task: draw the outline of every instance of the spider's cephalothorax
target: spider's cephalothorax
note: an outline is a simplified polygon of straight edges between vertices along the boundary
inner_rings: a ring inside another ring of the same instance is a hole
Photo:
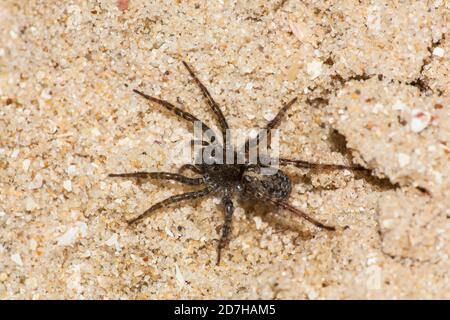
[[[143,172],[110,174],[111,177],[125,177],[159,179],[177,181],[184,184],[203,187],[198,190],[173,196],[155,204],[144,212],[128,222],[134,223],[148,216],[156,210],[176,202],[203,197],[212,194],[217,194],[221,197],[225,212],[225,219],[218,244],[217,265],[221,261],[221,251],[224,247],[230,234],[234,207],[232,198],[235,194],[243,198],[267,203],[281,209],[287,210],[305,219],[318,227],[329,230],[334,230],[334,227],[325,225],[287,203],[292,189],[291,179],[282,171],[267,165],[258,161],[254,164],[247,163],[241,164],[224,164],[217,162],[210,164],[203,163],[197,164],[185,164],[180,168],[178,173],[158,172]],[[191,114],[175,106],[171,103],[145,94],[137,90],[132,90],[149,101],[156,103],[170,111],[179,117],[193,124],[200,123],[202,129],[207,135],[210,141],[200,141],[203,146],[214,144],[225,150],[215,137],[210,134],[211,129],[197,118]],[[206,88],[195,75],[187,63],[182,62],[200,89],[207,103],[216,116],[220,126],[223,139],[229,139],[229,126],[221,110]],[[364,168],[341,165],[312,163],[301,160],[295,160],[283,158],[278,158],[278,165],[291,165],[301,168],[321,170],[322,169],[334,169],[365,170]],[[265,128],[268,133],[277,126],[289,108],[298,98],[294,98],[282,107],[274,119],[269,122]],[[243,147],[244,152],[248,152],[249,148],[258,148],[261,140],[259,135],[252,139],[247,139]],[[182,175],[186,171],[191,171],[195,176]],[[226,140],[222,145],[228,145]]]

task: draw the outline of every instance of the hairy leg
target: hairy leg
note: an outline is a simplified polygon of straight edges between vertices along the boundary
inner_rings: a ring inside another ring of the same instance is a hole
[[[283,158],[279,158],[278,160],[280,165],[292,165],[296,167],[301,168],[320,170],[342,170],[363,171],[370,172],[370,170],[365,168],[361,166],[350,166],[335,164],[331,164],[311,163],[306,161],[300,160],[296,160]]]
[[[333,226],[330,226],[326,225],[315,219],[311,217],[305,213],[287,203],[283,202],[271,201],[278,207],[287,210],[306,220],[311,223],[320,228],[332,231],[334,231],[337,229]]]
[[[137,178],[145,178],[165,180],[171,180],[180,182],[184,184],[191,185],[200,185],[204,184],[204,178],[191,178],[178,174],[171,173],[165,172],[135,172],[133,173],[128,173],[110,174],[107,176],[112,177]]]
[[[213,191],[209,187],[198,191],[188,192],[183,194],[172,196],[164,200],[153,205],[148,209],[144,212],[138,216],[128,221],[128,224],[132,224],[138,221],[143,219],[148,216],[157,209],[164,208],[171,204],[186,200],[199,198],[207,195]]]
[[[202,127],[202,131],[206,132],[210,141],[214,142],[216,139],[212,133],[213,131],[204,123],[192,114],[185,111],[175,106],[171,103],[167,101],[156,98],[148,95],[138,90],[133,89],[133,91],[148,100],[156,103],[162,106],[176,115],[181,118],[190,122],[195,125],[195,121],[196,122],[200,123]]]
[[[226,130],[230,128],[220,108],[211,95],[207,89],[198,78],[193,71],[185,61],[181,61],[190,74],[198,86],[201,90],[204,97],[206,101],[216,116],[219,122],[222,131],[224,144],[225,146],[226,136]]]
[[[225,219],[224,223],[222,227],[222,232],[221,236],[219,240],[217,251],[217,256],[216,265],[220,265],[221,255],[221,251],[225,246],[227,242],[231,228],[232,221],[232,217],[234,210],[234,206],[232,201],[229,197],[225,197],[224,196],[223,201],[225,208]]]
[[[295,97],[287,103],[281,108],[273,119],[267,124],[265,130],[266,128],[267,142],[269,148],[270,146],[270,130],[276,128],[281,122],[288,109],[297,101],[297,97]],[[246,151],[247,150],[248,150],[250,146],[254,146],[258,147],[262,137],[258,134],[255,138],[251,139],[247,139],[244,145]]]
[[[178,173],[181,174],[187,170],[191,171],[197,174],[203,174],[204,172],[202,169],[197,166],[190,164],[184,164],[179,168]]]

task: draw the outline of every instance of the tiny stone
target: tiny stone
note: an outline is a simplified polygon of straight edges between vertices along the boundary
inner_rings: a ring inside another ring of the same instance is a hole
[[[262,221],[261,217],[257,216],[252,219],[255,221],[256,229],[259,230],[261,229],[262,225]]]
[[[180,286],[184,286],[185,285],[185,281],[184,277],[179,268],[178,264],[175,264],[175,275],[177,282]]]
[[[75,165],[70,165],[67,170],[67,172],[69,176],[73,176],[76,175],[77,172],[76,167]]]
[[[30,238],[29,246],[31,250],[35,251],[37,248],[37,244],[36,240],[32,238],[31,240]]]
[[[18,149],[14,149],[12,153],[11,154],[11,158],[17,158],[19,154],[20,150]]]
[[[25,172],[28,171],[29,167],[30,167],[31,161],[29,159],[25,159],[22,164],[22,167]]]
[[[443,57],[444,55],[444,49],[439,47],[437,47],[433,49],[433,55],[440,57]]]
[[[121,247],[118,241],[118,237],[117,234],[114,234],[106,241],[105,242],[106,245],[111,247],[115,247],[116,252],[117,251],[121,251]]]
[[[412,117],[410,125],[411,131],[418,133],[427,127],[431,119],[431,115],[427,112],[422,111],[418,109],[414,109],[412,112]]]
[[[322,71],[322,62],[317,60],[315,60],[313,61],[307,65],[307,72],[310,76],[311,81],[321,75]]]
[[[269,110],[267,110],[265,111],[263,116],[265,120],[269,121],[273,120],[275,116],[273,112]]]
[[[63,186],[66,191],[71,192],[72,190],[72,185],[71,180],[66,180],[63,182]]]
[[[26,209],[27,211],[31,211],[34,210],[37,206],[37,205],[33,198],[29,197],[26,200]]]
[[[23,262],[19,253],[18,253],[11,255],[11,258],[14,263],[19,266],[23,266]]]
[[[67,246],[72,245],[75,241],[77,237],[78,233],[78,228],[70,228],[70,229],[66,231],[63,235],[56,239],[58,240],[57,244],[61,246]]]
[[[410,159],[409,155],[402,153],[400,153],[396,156],[398,156],[398,160],[400,167],[404,167],[408,165],[410,163]]]
[[[33,180],[29,185],[29,189],[37,189],[41,187],[43,183],[43,177],[38,173]]]

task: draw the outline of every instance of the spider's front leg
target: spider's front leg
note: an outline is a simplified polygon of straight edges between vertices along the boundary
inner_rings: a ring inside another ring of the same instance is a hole
[[[107,176],[112,177],[135,178],[147,178],[163,180],[168,180],[177,181],[189,185],[200,185],[204,184],[204,178],[191,178],[178,174],[171,173],[165,172],[135,172],[133,173],[128,173],[110,174]]]
[[[219,240],[217,251],[217,258],[216,265],[219,265],[221,260],[221,251],[225,246],[227,242],[231,230],[232,222],[232,217],[234,210],[234,206],[232,200],[227,196],[225,196],[222,200],[224,204],[225,210],[225,219],[224,223],[222,227],[222,232],[221,236]]]
[[[182,174],[187,170],[191,171],[197,174],[204,174],[204,171],[199,167],[195,165],[189,164],[184,164],[178,169],[178,173],[181,174]]]
[[[138,216],[128,221],[128,224],[132,224],[138,221],[143,219],[148,216],[153,212],[161,208],[164,208],[171,204],[186,200],[194,199],[198,198],[203,197],[209,194],[213,191],[209,188],[207,188],[197,191],[189,192],[177,195],[172,196],[155,204]]]

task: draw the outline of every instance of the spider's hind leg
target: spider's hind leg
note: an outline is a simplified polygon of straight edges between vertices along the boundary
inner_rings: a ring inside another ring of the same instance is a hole
[[[222,227],[222,233],[220,238],[219,241],[217,249],[217,256],[216,265],[219,265],[221,260],[221,252],[227,243],[230,232],[231,231],[232,217],[234,210],[234,206],[232,200],[228,197],[224,197],[223,200],[225,208],[225,219],[224,223]]]

